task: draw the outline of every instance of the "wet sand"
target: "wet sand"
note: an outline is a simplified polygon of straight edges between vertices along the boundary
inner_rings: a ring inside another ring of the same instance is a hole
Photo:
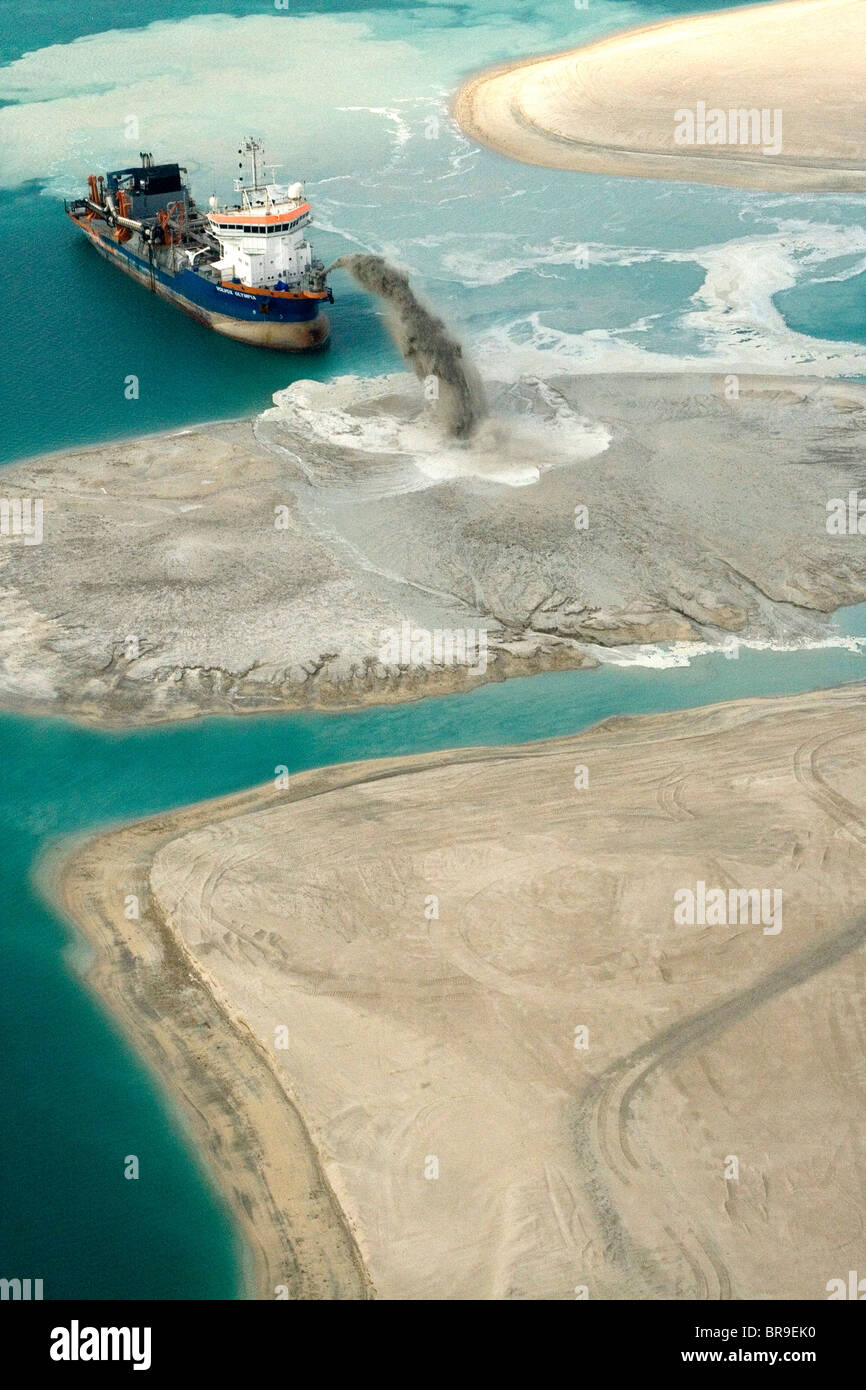
[[[215,714],[342,708],[423,698],[544,671],[595,666],[610,648],[675,641],[724,643],[728,636],[798,645],[828,636],[823,614],[866,598],[866,549],[860,534],[828,535],[826,501],[866,489],[863,452],[866,388],[856,383],[791,377],[643,374],[569,376],[486,384],[492,413],[467,446],[445,445],[428,423],[420,384],[406,374],[367,381],[298,382],[261,417],[36,458],[3,470],[6,494],[44,502],[41,544],[0,537],[0,707],[39,714],[58,714],[101,725],[131,726]],[[382,635],[404,631],[464,635],[469,659],[441,660],[408,642],[386,651]],[[483,664],[471,649],[482,630],[488,647]]]

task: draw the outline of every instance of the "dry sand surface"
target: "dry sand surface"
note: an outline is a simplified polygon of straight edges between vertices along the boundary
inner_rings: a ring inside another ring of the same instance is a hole
[[[864,1265],[864,1014],[866,983],[866,686],[605,723],[577,737],[505,749],[469,750],[335,767],[113,833],[78,850],[61,873],[64,905],[100,949],[95,983],[195,1121],[202,1148],[259,1251],[259,1293],[269,1298],[290,1247],[318,1297],[366,1294],[347,1232],[357,1244],[374,1295],[389,1298],[570,1299],[584,1286],[592,1298],[825,1298],[827,1281]],[[762,923],[692,926],[674,922],[674,893],[698,885],[781,891],[781,931],[767,934]],[[121,905],[131,882],[140,882],[146,921],[125,923]],[[207,1036],[176,1024],[179,1002],[207,1016]],[[224,1147],[219,1136],[241,1127],[245,1141]],[[575,768],[588,768],[588,786],[575,788]],[[588,1048],[575,1047],[578,1028],[588,1028]]]
[[[455,97],[455,118],[468,135],[510,158],[556,168],[727,184],[767,189],[856,192],[866,190],[866,82],[864,78],[866,7],[861,0],[791,0],[781,3],[681,18],[620,34],[559,55],[524,59],[471,77]],[[765,155],[760,144],[676,144],[675,113],[684,108],[696,112],[699,101],[708,109],[781,111],[781,150]]]
[[[863,448],[866,388],[855,383],[741,375],[735,399],[721,375],[603,375],[487,384],[494,413],[470,444],[445,446],[426,421],[419,383],[403,374],[369,381],[298,382],[258,420],[209,426],[39,458],[4,469],[5,495],[44,500],[42,544],[0,537],[0,706],[107,723],[151,722],[217,712],[235,713],[411,699],[543,670],[594,665],[603,648],[674,640],[722,642],[726,635],[796,643],[827,635],[820,615],[866,598],[866,549],[861,535],[827,535],[827,500],[866,490]],[[404,651],[385,657],[381,635],[406,623],[415,631],[487,632],[488,663],[436,664]],[[575,525],[578,507],[586,507],[586,530]]]

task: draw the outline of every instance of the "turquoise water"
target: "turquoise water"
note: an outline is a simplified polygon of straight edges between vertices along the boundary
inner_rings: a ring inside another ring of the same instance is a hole
[[[12,276],[0,277],[0,319],[17,346],[12,372],[0,381],[0,408],[6,422],[0,447],[0,461],[18,458],[37,452],[150,432],[201,421],[249,415],[265,406],[274,392],[287,384],[286,359],[265,349],[237,350],[238,345],[209,331],[104,263],[80,237],[70,236],[54,200],[21,189],[0,191],[0,217],[7,231],[9,252],[16,264],[24,261],[35,239],[46,244],[61,243],[41,275],[38,304],[48,301],[59,306],[33,333],[34,300]],[[396,370],[401,364],[370,300],[350,291],[341,300],[341,331],[330,352],[304,358],[295,375],[327,380],[330,374],[357,370],[360,355],[373,372]],[[125,399],[124,382],[130,372],[139,378],[139,400]],[[69,283],[76,285],[76,299],[69,301]]]
[[[776,304],[791,329],[808,336],[820,335],[833,340],[866,343],[866,273],[860,269],[860,258],[856,258],[852,264],[844,267],[841,272],[845,277],[803,287],[796,287],[777,295]]]
[[[0,404],[5,420],[0,459],[257,411],[292,378],[392,370],[398,363],[376,307],[338,279],[332,349],[324,356],[292,360],[223,341],[150,296],[98,259],[62,220],[60,200],[91,170],[130,162],[130,145],[118,131],[128,112],[140,111],[143,148],[187,160],[198,195],[221,190],[237,136],[252,129],[306,178],[320,227],[314,241],[326,260],[357,246],[398,256],[466,339],[487,373],[675,367],[697,361],[866,373],[860,264],[866,250],[857,200],[795,198],[558,174],[516,166],[467,146],[446,122],[445,99],[463,73],[479,65],[707,5],[595,1],[585,13],[562,3],[389,6],[294,4],[289,20],[251,3],[166,0],[151,58],[146,31],[154,7],[139,0],[45,5],[28,0],[0,19],[0,203],[7,271],[0,279]],[[790,693],[864,677],[860,653],[835,650],[703,657],[680,669],[614,668],[546,676],[414,705],[341,715],[219,720],[122,735],[99,733],[56,721],[0,716],[0,857],[3,1079],[0,1095],[0,1184],[6,1195],[0,1239],[0,1276],[44,1278],[47,1297],[233,1297],[238,1287],[238,1254],[224,1213],[146,1076],[66,966],[71,935],[39,899],[32,866],[60,836],[236,790],[270,778],[277,763],[293,768],[451,746],[510,743],[574,732],[608,715],[681,708],[738,696]],[[302,106],[260,76],[273,45],[263,42],[263,23],[294,23],[306,63],[319,54],[316,81],[305,85]],[[866,636],[865,607],[840,617],[844,631]],[[140,377],[140,400],[125,401],[122,382],[129,372]],[[137,1184],[121,1176],[129,1152],[142,1161]],[[251,74],[249,88],[235,91],[227,63]],[[576,264],[581,246],[591,248],[589,268]]]
[[[314,243],[326,261],[358,248],[394,255],[468,340],[483,372],[510,375],[525,371],[674,368],[696,362],[757,370],[796,368],[866,376],[865,237],[860,200],[842,197],[803,198],[563,173],[517,165],[467,144],[448,120],[447,97],[465,74],[484,63],[557,46],[698,6],[594,0],[585,12],[559,0],[502,8],[491,0],[458,7],[293,3],[290,16],[276,16],[263,2],[224,4],[209,18],[207,4],[172,0],[149,28],[150,6],[104,0],[99,4],[30,5],[6,16],[0,69],[0,203],[7,271],[0,279],[0,409],[5,419],[0,459],[254,412],[294,378],[389,371],[399,365],[377,309],[342,273],[334,276],[333,338],[328,354],[290,359],[223,340],[115,272],[63,218],[61,199],[79,192],[89,171],[128,164],[142,147],[187,163],[196,196],[229,195],[239,135],[254,130],[281,164],[280,176],[305,177],[316,220]],[[304,83],[302,112],[283,74],[310,63],[317,80]],[[139,377],[139,399],[125,399],[127,375]],[[130,116],[140,123],[135,140],[124,134]],[[790,300],[790,322],[775,312]]]

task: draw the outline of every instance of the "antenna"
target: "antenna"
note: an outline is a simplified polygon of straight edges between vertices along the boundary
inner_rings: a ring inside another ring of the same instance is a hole
[[[257,157],[262,152],[262,144],[253,137],[248,137],[244,143],[244,149],[250,155],[252,170],[252,186],[254,191],[259,188]]]

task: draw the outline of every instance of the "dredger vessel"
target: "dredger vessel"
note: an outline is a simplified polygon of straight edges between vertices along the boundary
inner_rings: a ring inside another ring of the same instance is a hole
[[[233,206],[221,206],[213,195],[205,212],[193,200],[186,181],[186,168],[175,163],[155,164],[151,153],[139,153],[140,165],[88,178],[88,196],[65,203],[65,212],[104,257],[148,288],[216,331],[244,343],[281,350],[300,351],[325,346],[330,324],[321,307],[333,301],[322,261],[315,256],[306,235],[313,217],[301,183],[260,182],[261,145],[250,138],[240,150],[240,171],[249,165],[250,179],[241,172],[233,184],[241,199]]]

